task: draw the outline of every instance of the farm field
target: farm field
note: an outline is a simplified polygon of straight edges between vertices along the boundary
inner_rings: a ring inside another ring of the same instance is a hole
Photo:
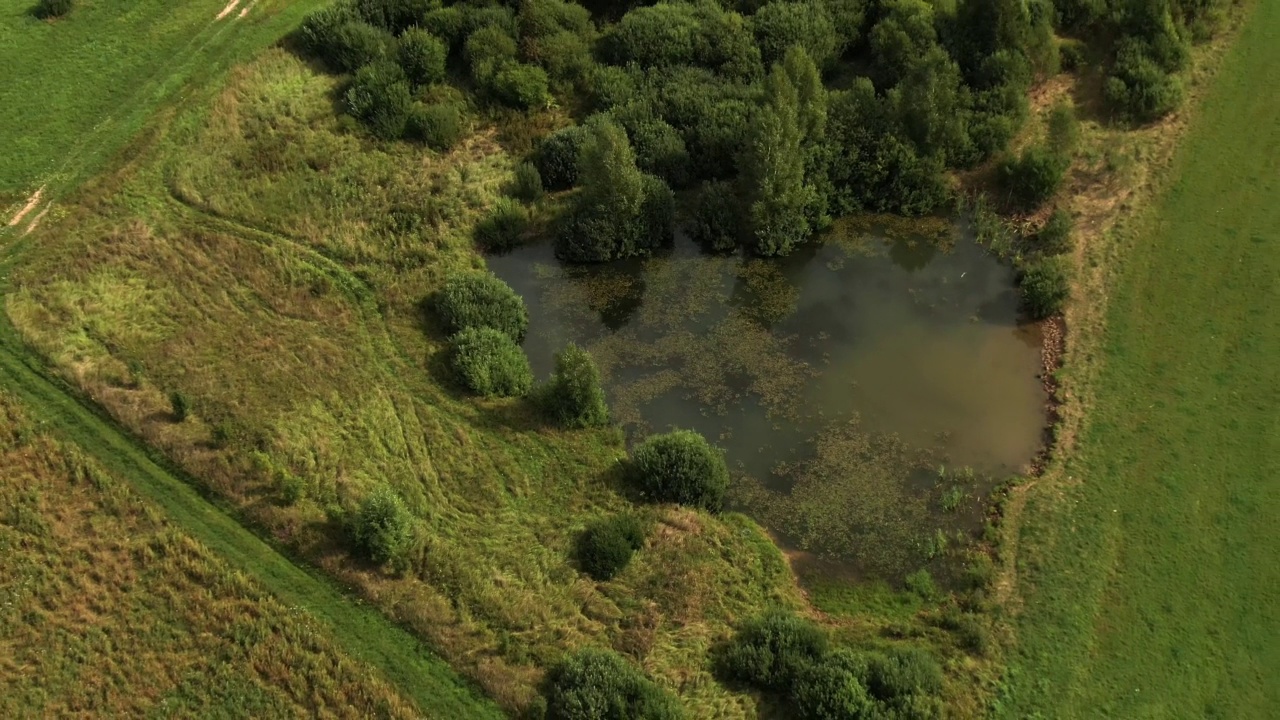
[[[1003,717],[1273,718],[1280,701],[1275,679],[1280,663],[1280,537],[1273,526],[1280,509],[1273,489],[1280,464],[1280,181],[1280,94],[1259,91],[1258,79],[1280,76],[1280,4],[1257,3],[1219,71],[1152,207],[1116,231],[1122,262],[1113,277],[1105,335],[1096,339],[1097,371],[1078,448],[1053,475],[1030,489],[1018,553],[1023,608],[1017,624],[1019,641],[1001,707]]]
[[[265,591],[257,578],[233,569],[132,490],[127,483],[26,416],[13,395],[0,394],[0,494],[0,658],[0,712],[6,717],[78,715],[115,716],[283,717],[287,716],[419,718],[422,712],[382,676],[346,654],[324,627],[298,606],[289,606]]]

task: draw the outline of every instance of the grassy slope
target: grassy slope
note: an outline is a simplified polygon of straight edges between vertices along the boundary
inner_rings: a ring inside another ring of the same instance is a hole
[[[51,191],[70,187],[98,169],[137,132],[158,106],[198,78],[207,79],[277,38],[320,2],[260,0],[245,18],[215,20],[225,0],[138,0],[124,4],[116,2],[79,2],[67,17],[50,23],[31,16],[32,0],[0,0],[0,67],[7,68],[0,86],[0,138],[4,138],[0,166],[0,209],[14,207],[39,185],[52,184]]]
[[[275,717],[418,717],[420,712],[381,677],[342,653],[328,632],[309,615],[264,592],[258,582],[234,570],[198,542],[161,519],[154,505],[140,500],[120,479],[42,430],[20,412],[12,396],[0,397],[0,561],[0,716],[15,717],[91,714],[100,716]]]
[[[1280,505],[1271,487],[1280,471],[1280,223],[1280,95],[1267,91],[1267,78],[1280,77],[1280,3],[1258,3],[1206,99],[1172,170],[1174,179],[1158,203],[1122,236],[1126,258],[1116,276],[1090,417],[1075,454],[1062,469],[1063,481],[1032,488],[1019,550],[1025,608],[1018,624],[1020,645],[1002,707],[1007,717],[1192,717],[1257,718],[1274,716],[1280,697],[1274,678],[1280,663],[1280,547],[1274,524]]]

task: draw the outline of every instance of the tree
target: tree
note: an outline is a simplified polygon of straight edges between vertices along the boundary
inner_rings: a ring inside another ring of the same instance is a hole
[[[759,9],[752,19],[752,25],[765,68],[782,61],[788,49],[797,45],[802,47],[819,67],[829,67],[834,61],[842,45],[836,34],[835,28],[825,6],[817,2],[772,2]]]
[[[1026,208],[1036,207],[1055,193],[1060,185],[1070,160],[1055,153],[1045,146],[1035,145],[1025,149],[1017,159],[1008,159],[1001,168],[1001,178],[1006,187],[1015,199]]]
[[[354,517],[352,533],[357,548],[375,563],[403,562],[414,541],[414,519],[399,496],[388,486],[384,484],[375,488],[361,503]]]
[[[437,0],[355,0],[354,7],[363,20],[394,34],[398,34],[417,24],[425,14],[437,5]]]
[[[505,333],[515,342],[521,342],[528,326],[528,314],[522,298],[504,282],[493,274],[485,272],[475,272],[455,276],[449,279],[435,298],[434,306],[450,335],[471,328],[489,327]]]
[[[699,193],[694,212],[692,225],[689,229],[690,236],[707,250],[724,253],[733,251],[738,247],[739,227],[739,201],[733,184],[726,181],[714,181],[704,184]]]
[[[776,67],[766,81],[766,104],[757,114],[751,126],[742,161],[742,178],[748,203],[746,219],[756,252],[765,256],[786,255],[808,238],[811,230],[808,211],[814,202],[812,189],[805,184],[805,157],[801,145],[802,138],[797,113],[799,100],[796,90],[780,67]]]
[[[608,423],[608,411],[599,371],[590,355],[584,350],[571,343],[556,356],[555,370],[551,378],[539,393],[540,403],[546,413],[560,426],[571,429],[577,429],[602,426]]]
[[[489,327],[464,329],[451,339],[451,365],[462,381],[472,392],[485,397],[518,397],[527,394],[533,383],[533,377],[528,358],[520,347],[508,335]]]
[[[711,446],[701,434],[687,430],[679,430],[649,437],[632,451],[629,472],[631,482],[645,497],[654,502],[670,502],[704,509],[715,512],[721,509],[729,481],[728,471],[722,451]]]
[[[544,137],[538,147],[533,160],[546,188],[550,190],[563,190],[574,186],[578,179],[578,160],[587,135],[585,127],[575,125],[558,130]]]
[[[587,648],[568,656],[548,672],[545,689],[548,720],[680,720],[684,714],[678,702],[646,677],[636,668],[614,652]]]
[[[398,138],[404,134],[413,102],[408,81],[399,65],[388,61],[381,61],[360,68],[345,96],[347,111],[362,123],[377,137],[388,140]]]
[[[439,82],[444,78],[448,47],[442,40],[421,29],[411,28],[400,36],[397,48],[397,59],[410,82],[419,87]]]
[[[545,107],[550,100],[547,74],[541,67],[520,63],[509,63],[497,71],[492,78],[490,86],[495,97],[506,106],[524,110]]]
[[[639,522],[629,515],[619,515],[589,525],[578,538],[576,554],[580,568],[595,580],[604,581],[611,579],[628,564],[634,552],[640,549],[644,542],[644,532]]]

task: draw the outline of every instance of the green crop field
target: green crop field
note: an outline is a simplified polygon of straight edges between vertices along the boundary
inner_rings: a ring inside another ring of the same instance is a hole
[[[1142,217],[1121,230],[1123,264],[1116,274],[1097,378],[1078,450],[1054,482],[1031,488],[1018,554],[1025,606],[1017,626],[1020,644],[1001,706],[1005,717],[1272,718],[1280,707],[1280,539],[1275,529],[1280,503],[1274,491],[1280,460],[1280,93],[1266,91],[1264,78],[1280,78],[1280,3],[1258,2],[1201,106],[1162,195]]]

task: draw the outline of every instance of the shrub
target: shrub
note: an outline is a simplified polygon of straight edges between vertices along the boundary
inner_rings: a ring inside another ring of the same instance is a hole
[[[1058,256],[1040,259],[1024,270],[1020,285],[1023,303],[1030,315],[1035,319],[1042,319],[1061,312],[1069,295],[1069,285],[1068,262],[1065,257]]]
[[[534,382],[528,358],[520,347],[507,335],[492,328],[466,328],[451,339],[451,365],[467,388],[476,394],[486,397],[518,397],[527,394]]]
[[[400,33],[417,24],[426,13],[438,5],[438,0],[355,0],[355,8],[362,19],[371,24],[382,28],[392,33]]]
[[[859,675],[851,666],[856,667],[861,664],[856,657],[844,650],[837,650],[819,662],[801,664],[790,687],[791,700],[797,712],[795,716],[809,720],[848,720],[879,717],[879,711]]]
[[[547,74],[542,68],[528,64],[512,63],[497,72],[492,81],[491,88],[496,98],[505,105],[515,108],[527,110],[546,106],[550,99]]]
[[[721,669],[729,678],[750,684],[759,688],[777,691],[784,690],[795,679],[802,668],[819,660],[826,652],[827,638],[819,627],[790,613],[775,611],[745,623],[739,630],[720,658]]]
[[[1052,196],[1057,190],[1061,183],[1069,162],[1063,157],[1042,146],[1033,146],[1025,149],[1017,159],[1008,159],[1001,168],[1002,181],[1016,201],[1024,207],[1033,208]]]
[[[39,0],[33,10],[33,14],[40,19],[49,19],[62,17],[69,13],[73,7],[73,0]]]
[[[699,194],[694,211],[690,234],[692,238],[706,249],[715,252],[730,252],[736,249],[738,245],[740,214],[739,208],[740,204],[732,183],[727,181],[713,181],[704,185]]]
[[[523,339],[528,323],[528,314],[523,301],[507,284],[493,274],[485,272],[477,272],[457,276],[448,280],[435,299],[435,308],[450,335],[471,328],[489,327],[501,331],[517,342]]]
[[[348,112],[362,123],[377,137],[388,140],[401,137],[405,132],[413,101],[408,81],[398,65],[389,61],[379,62],[360,68],[345,96]]]
[[[362,501],[354,517],[352,533],[357,549],[375,563],[400,562],[404,560],[414,541],[414,519],[401,499],[389,486],[380,485]]]
[[[433,149],[443,152],[455,146],[464,133],[464,112],[456,105],[449,103],[439,103],[424,105],[419,103],[412,107],[407,118],[405,132],[406,136],[420,141]]]
[[[473,76],[480,83],[487,84],[500,68],[508,63],[514,63],[518,53],[518,48],[515,38],[497,25],[487,25],[469,34],[464,45],[464,55]]]
[[[685,716],[675,699],[647,678],[636,668],[614,652],[588,648],[567,657],[548,672],[545,685],[548,720],[678,720]]]
[[[529,223],[528,213],[519,203],[507,198],[500,198],[492,212],[477,224],[474,235],[478,244],[487,251],[494,252],[509,250],[521,244]]]
[[[925,651],[912,647],[895,649],[883,654],[871,653],[866,656],[866,686],[873,696],[887,702],[901,701],[917,695],[935,695],[942,689],[942,672],[936,660]]]
[[[608,422],[608,410],[598,368],[589,354],[572,343],[556,356],[555,370],[551,378],[540,392],[540,403],[547,414],[562,427],[573,429],[602,426]]]
[[[1084,44],[1078,41],[1064,40],[1059,42],[1059,57],[1061,70],[1068,73],[1075,72],[1084,68],[1086,64]]]
[[[421,29],[411,28],[400,36],[397,49],[397,60],[411,83],[415,86],[423,86],[439,82],[444,79],[448,47],[442,40]]]
[[[393,40],[387,33],[366,23],[355,21],[348,21],[335,29],[331,43],[321,52],[323,57],[328,63],[341,72],[352,72],[364,66],[383,59]]]
[[[597,65],[587,72],[585,79],[585,93],[589,99],[593,109],[597,111],[605,111],[624,104],[636,96],[639,90],[636,78],[625,68],[607,65]]]
[[[591,525],[579,536],[576,549],[576,555],[580,568],[595,580],[604,581],[611,579],[628,564],[634,552],[643,546],[644,532],[639,522],[633,516],[619,515]]]
[[[175,391],[169,395],[172,412],[172,416],[175,422],[182,423],[187,419],[190,408],[189,401],[183,393]]]
[[[649,437],[632,451],[630,470],[633,484],[649,499],[656,502],[670,502],[703,508],[714,512],[721,509],[729,478],[723,453],[709,444],[703,436],[694,431],[679,430]]]
[[[1073,246],[1072,235],[1074,222],[1070,213],[1062,208],[1058,208],[1053,211],[1037,235],[1038,245],[1042,252],[1049,255],[1058,255],[1070,252]]]
[[[534,158],[534,163],[546,188],[550,190],[561,190],[571,188],[578,180],[578,158],[586,137],[585,129],[580,126],[571,126],[556,131],[546,136],[540,144]]]
[[[1104,96],[1108,102],[1122,118],[1141,123],[1155,121],[1171,112],[1181,104],[1183,95],[1181,82],[1163,67],[1140,44],[1127,44],[1122,47],[1104,86]]]
[[[540,173],[534,163],[526,162],[520,164],[515,170],[512,180],[507,190],[510,196],[526,202],[534,202],[541,198],[545,193]]]
[[[927,569],[923,568],[906,576],[905,583],[907,590],[914,594],[924,601],[933,601],[938,595],[938,591],[931,575]]]

